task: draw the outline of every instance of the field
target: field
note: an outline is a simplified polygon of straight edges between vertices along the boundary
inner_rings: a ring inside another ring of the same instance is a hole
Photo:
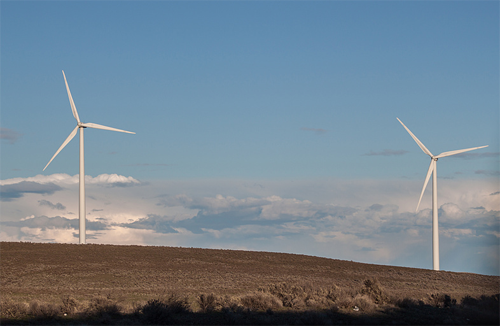
[[[1,312],[2,324],[156,324],[494,324],[499,325],[499,306],[500,277],[377,265],[299,255],[262,252],[165,247],[23,243],[1,242],[0,247],[1,275]]]

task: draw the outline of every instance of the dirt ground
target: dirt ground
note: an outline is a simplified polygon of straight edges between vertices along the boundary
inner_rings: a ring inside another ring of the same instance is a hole
[[[44,302],[59,302],[62,296],[69,295],[78,300],[87,300],[98,295],[112,296],[123,302],[147,301],[173,292],[188,296],[196,296],[201,294],[230,295],[243,295],[254,292],[271,284],[286,283],[322,287],[336,286],[345,289],[359,289],[367,279],[376,279],[387,294],[427,301],[435,294],[446,294],[458,301],[466,296],[494,295],[500,293],[500,277],[475,274],[448,272],[368,264],[300,255],[276,253],[167,247],[137,246],[56,244],[0,242],[1,296],[17,302],[29,302],[33,300]]]

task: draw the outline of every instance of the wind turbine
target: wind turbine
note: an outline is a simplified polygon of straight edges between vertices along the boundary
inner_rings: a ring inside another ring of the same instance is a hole
[[[90,128],[108,130],[134,134],[136,133],[92,123],[82,123],[79,118],[64,72],[62,71],[73,115],[77,122],[77,125],[52,157],[43,170],[44,171],[61,150],[73,139],[79,128],[80,132],[80,150],[79,173],[79,240],[80,244],[86,244],[86,219],[85,196],[85,184],[84,153],[84,128]]]
[[[398,122],[399,121],[422,150],[423,152],[431,157],[431,161],[417,206],[416,211],[417,212],[431,174],[433,175],[432,190],[432,237],[433,259],[433,269],[437,271],[439,268],[439,244],[438,221],[437,194],[437,160],[440,158],[449,156],[486,147],[489,145],[445,152],[438,155],[434,156],[414,134],[397,118]]]

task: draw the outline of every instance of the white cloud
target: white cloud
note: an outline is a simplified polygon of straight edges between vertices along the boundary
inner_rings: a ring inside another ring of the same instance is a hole
[[[257,207],[267,204],[267,200],[263,199],[259,199],[250,197],[242,199],[236,199],[235,197],[229,196],[225,197],[219,194],[214,197],[216,198],[205,197],[191,203],[189,207],[194,208],[202,208],[202,214],[205,215],[218,214],[235,210],[251,209]]]
[[[439,210],[439,217],[441,221],[446,222],[455,221],[459,221],[466,217],[466,216],[465,212],[458,207],[458,205],[451,203],[446,203],[442,205],[441,206]]]
[[[286,216],[309,217],[313,216],[317,212],[318,208],[315,208],[311,201],[307,200],[302,201],[294,198],[282,198],[278,196],[272,196],[264,198],[270,203],[262,207],[262,211],[260,217],[264,219],[278,219],[284,215]]]
[[[87,188],[87,214],[89,243],[104,243],[260,250],[299,253],[365,262],[431,268],[431,251],[421,252],[431,244],[431,210],[424,206],[417,214],[414,210],[421,188],[421,182],[402,180],[390,181],[362,180],[337,180],[267,181],[229,180],[173,181],[159,181],[139,182],[135,178],[112,175],[91,176]],[[56,175],[4,180],[2,184],[13,185],[30,180],[42,185],[56,184],[62,189],[49,193],[28,193],[2,205],[2,225],[1,240],[34,241],[77,242],[78,183],[77,176]],[[448,180],[440,182],[441,207],[440,228],[442,247],[442,255],[446,257],[448,248],[475,247],[487,257],[498,248],[500,230],[498,229],[500,213],[492,208],[498,206],[490,194],[495,192],[494,184],[472,180]],[[470,268],[489,268],[487,273],[491,273],[490,260],[481,267],[472,267],[465,264],[454,267],[457,271],[478,271]],[[106,187],[106,185],[127,182],[137,187]],[[423,264],[414,258],[430,256]],[[443,265],[448,271],[454,268]],[[248,187],[256,183],[260,187]]]
[[[49,242],[70,243],[74,241],[76,237],[75,230],[67,229],[61,229],[47,228],[45,229],[39,228],[21,227],[22,236],[20,241],[39,242]]]
[[[498,238],[500,238],[500,231],[486,231],[487,234],[491,234]]]
[[[460,236],[467,235],[473,235],[473,231],[470,229],[464,229],[448,228],[450,229],[446,229],[440,230],[440,235],[447,237],[459,238]]]
[[[58,185],[62,185],[79,184],[79,174],[72,176],[62,173],[57,174],[47,175],[36,175],[35,177],[21,178],[13,178],[4,180],[0,180],[0,186],[8,185],[20,183],[24,181],[29,182],[34,182],[40,184],[44,184],[53,183]],[[140,184],[140,182],[132,177],[131,176],[127,177],[115,174],[101,174],[94,178],[94,177],[87,175],[85,177],[85,183],[88,184]]]

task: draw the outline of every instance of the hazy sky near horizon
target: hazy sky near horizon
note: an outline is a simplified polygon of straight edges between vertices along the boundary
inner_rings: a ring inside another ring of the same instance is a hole
[[[133,135],[92,129],[85,130],[85,147],[89,243],[174,245],[293,252],[374,263],[431,268],[430,186],[427,190],[418,213],[415,208],[430,161],[395,118],[399,117],[433,153],[486,145],[490,147],[438,161],[441,250],[442,269],[499,275],[500,204],[499,171],[499,2],[495,1],[242,1],[140,1],[1,1],[1,180],[2,188],[0,240],[77,242],[77,210],[78,136],[68,145],[43,173],[42,169],[76,125],[70,108],[61,70],[64,70],[81,120],[137,132]]]

